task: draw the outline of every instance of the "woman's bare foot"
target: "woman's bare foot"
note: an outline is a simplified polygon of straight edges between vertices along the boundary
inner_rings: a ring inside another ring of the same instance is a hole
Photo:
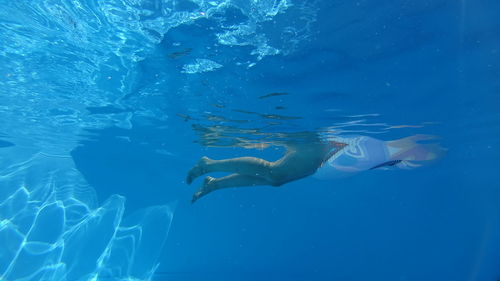
[[[197,164],[189,171],[186,180],[187,184],[191,184],[194,179],[206,173],[207,173],[206,168],[207,163],[212,159],[207,158],[209,157],[204,156],[202,157],[201,157]]]
[[[208,176],[204,179],[204,182],[201,188],[193,194],[193,195],[191,203],[193,203],[197,201],[197,200],[211,192],[211,191],[215,190],[215,185],[214,187],[215,182],[215,178]]]

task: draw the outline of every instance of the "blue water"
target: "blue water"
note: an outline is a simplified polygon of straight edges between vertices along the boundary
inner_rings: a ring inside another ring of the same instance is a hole
[[[498,1],[440,0],[429,1],[225,0],[59,0],[7,1],[0,1],[0,229],[0,277],[1,281],[26,280],[322,280],[357,281],[500,280],[500,181],[498,160],[500,156],[500,25]],[[327,127],[339,135],[354,134],[389,140],[420,134],[436,135],[447,153],[434,163],[410,170],[372,170],[326,182],[309,177],[276,188],[265,186],[227,189],[213,192],[191,205],[191,197],[203,181],[185,184],[186,172],[204,155],[217,159],[252,155],[275,161],[284,153],[283,148],[243,149],[240,142],[265,143],[299,132],[323,131]]]

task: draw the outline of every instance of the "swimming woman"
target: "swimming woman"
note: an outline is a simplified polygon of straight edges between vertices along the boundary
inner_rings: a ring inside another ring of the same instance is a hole
[[[190,185],[194,179],[205,174],[213,172],[228,172],[232,174],[219,178],[205,177],[202,187],[193,195],[192,202],[193,202],[213,191],[224,188],[262,185],[277,186],[312,175],[321,179],[335,178],[367,170],[393,167],[400,168],[412,168],[420,166],[427,162],[438,158],[445,150],[435,143],[418,143],[436,138],[426,135],[416,135],[392,141],[384,141],[365,136],[352,136],[330,137],[322,141],[315,134],[311,134],[310,139],[307,143],[303,142],[288,142],[283,144],[286,148],[286,154],[280,159],[273,162],[254,157],[246,157],[218,160],[202,157],[198,162],[188,173],[186,181]]]

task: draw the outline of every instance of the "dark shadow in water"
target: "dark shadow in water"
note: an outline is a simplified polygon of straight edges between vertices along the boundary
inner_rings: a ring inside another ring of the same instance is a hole
[[[303,119],[301,118],[303,117],[293,116],[288,116],[272,114],[265,114],[251,111],[236,109],[233,110],[233,111],[246,114],[252,115],[256,115],[263,118],[268,119],[287,120]]]
[[[184,48],[184,49],[170,53],[168,56],[168,57],[172,59],[176,59],[190,54],[192,50],[192,48]]]
[[[13,146],[16,144],[7,141],[1,140],[0,141],[0,148]]]
[[[184,178],[167,171],[172,164],[181,162],[175,155],[166,153],[157,153],[160,146],[165,152],[171,148],[146,141],[154,133],[158,134],[158,129],[127,130],[112,128],[106,130],[94,131],[91,140],[85,142],[80,146],[73,150],[71,154],[78,169],[89,183],[96,190],[99,200],[102,201],[114,194],[119,194],[127,197],[127,212],[153,205],[165,204],[173,198],[178,198],[183,189],[171,185],[177,181],[181,187]]]
[[[282,92],[275,92],[268,94],[257,97],[260,99],[271,98],[269,97],[279,96],[288,95],[288,93]]]

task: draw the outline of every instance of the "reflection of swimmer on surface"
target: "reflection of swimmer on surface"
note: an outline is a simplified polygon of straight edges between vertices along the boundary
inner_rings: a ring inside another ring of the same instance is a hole
[[[220,160],[214,160],[203,156],[199,161],[189,172],[186,180],[189,185],[194,179],[207,173],[216,172],[228,172],[233,174],[220,178],[206,177],[201,188],[193,196],[192,202],[213,191],[224,188],[262,185],[277,186],[312,175],[321,179],[334,178],[372,169],[400,168],[405,169],[417,167],[437,158],[445,151],[436,143],[418,143],[422,141],[428,141],[436,137],[425,135],[416,135],[392,141],[384,141],[365,136],[353,136],[331,137],[321,141],[317,135],[311,133],[310,141],[306,143],[300,142],[286,142],[285,146],[287,150],[284,156],[279,160],[271,162],[255,157],[243,157]]]

